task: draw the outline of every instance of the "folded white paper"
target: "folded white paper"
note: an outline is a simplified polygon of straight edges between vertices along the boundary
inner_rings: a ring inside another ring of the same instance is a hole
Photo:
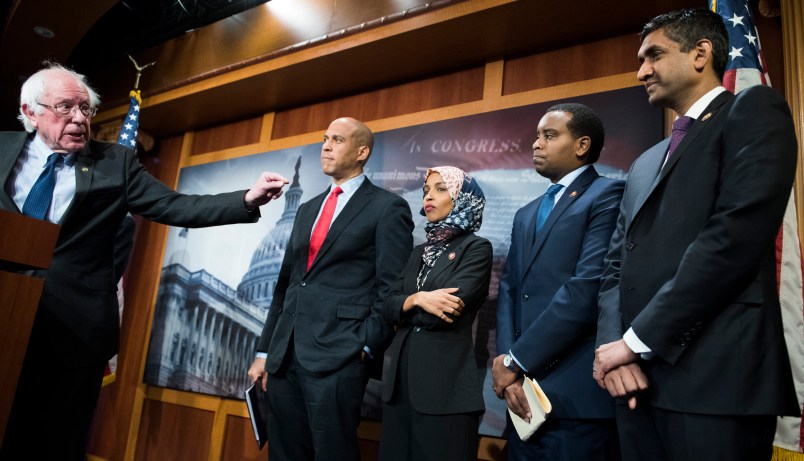
[[[531,421],[527,422],[518,416],[509,408],[508,411],[514,426],[521,440],[527,441],[545,421],[547,416],[552,410],[552,406],[549,400],[537,382],[525,376],[523,384],[523,389],[531,411]]]

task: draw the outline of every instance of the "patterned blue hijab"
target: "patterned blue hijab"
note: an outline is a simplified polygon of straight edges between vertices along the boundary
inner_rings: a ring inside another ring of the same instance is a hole
[[[463,171],[457,168],[449,166],[428,168],[425,178],[425,182],[432,173],[439,173],[447,187],[453,202],[453,207],[448,216],[440,221],[432,223],[428,222],[425,226],[427,239],[422,258],[424,262],[420,276],[420,285],[424,280],[426,274],[446,248],[449,242],[453,239],[468,232],[475,232],[480,229],[485,202],[485,197],[483,191],[474,179]],[[425,215],[423,208],[419,213]]]

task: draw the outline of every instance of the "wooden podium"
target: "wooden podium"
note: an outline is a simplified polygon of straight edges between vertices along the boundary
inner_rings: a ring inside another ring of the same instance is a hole
[[[50,265],[59,232],[59,225],[17,214],[0,210],[0,227],[2,234],[0,241],[0,370],[4,370],[0,374],[0,446],[4,437],[11,407],[43,285],[44,279],[17,273],[29,269],[47,269]]]

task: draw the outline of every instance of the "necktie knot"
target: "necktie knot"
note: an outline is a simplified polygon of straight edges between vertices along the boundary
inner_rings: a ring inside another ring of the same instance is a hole
[[[341,186],[337,186],[332,190],[331,195],[339,196],[343,191],[340,187]]]
[[[563,186],[560,184],[551,184],[543,197],[537,212],[535,229],[537,234],[545,222],[554,206],[555,198],[556,195]]]
[[[667,158],[668,160],[681,142],[685,135],[687,130],[695,119],[687,116],[680,116],[674,121],[671,136],[669,148],[668,149]]]
[[[674,121],[672,129],[673,132],[680,131],[685,133],[694,120],[692,117],[686,116],[680,116]]]
[[[564,186],[560,184],[551,184],[553,185],[549,186],[546,192],[546,196],[551,197],[549,198],[554,199],[559,190]]]

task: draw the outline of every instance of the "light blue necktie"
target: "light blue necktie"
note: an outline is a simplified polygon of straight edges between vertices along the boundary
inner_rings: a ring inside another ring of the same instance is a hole
[[[44,220],[51,203],[54,191],[56,175],[55,172],[57,163],[63,157],[57,153],[53,153],[48,158],[43,171],[31,189],[23,205],[23,214],[34,218]]]
[[[536,232],[537,234],[545,222],[554,206],[555,197],[558,192],[563,186],[559,184],[552,184],[547,190],[541,202],[537,213],[536,222]]]

